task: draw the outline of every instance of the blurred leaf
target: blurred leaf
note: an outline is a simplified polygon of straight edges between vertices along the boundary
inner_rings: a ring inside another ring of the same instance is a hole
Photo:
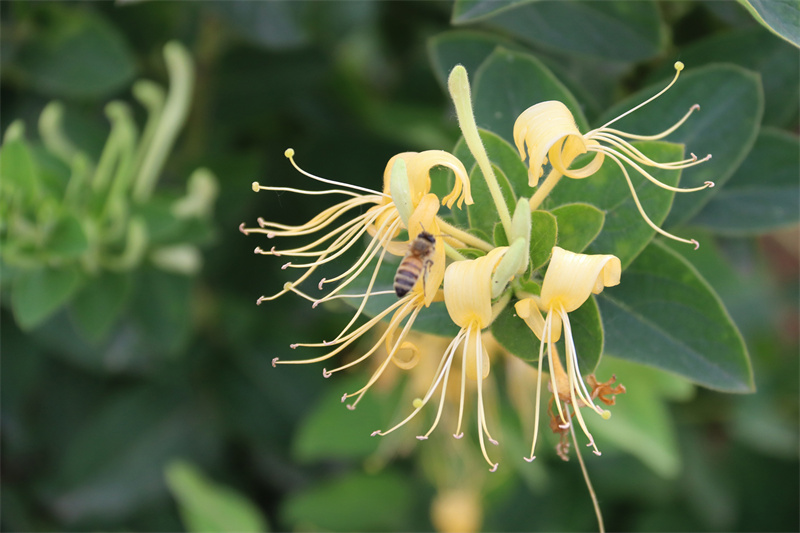
[[[473,75],[486,58],[498,47],[513,49],[515,45],[512,41],[497,35],[469,30],[456,30],[442,33],[432,37],[427,41],[428,53],[434,73],[444,89],[447,90],[447,79],[452,68],[459,64],[463,65],[469,74]]]
[[[102,272],[95,277],[88,279],[86,284],[75,296],[71,303],[72,318],[76,321],[82,332],[90,341],[97,341],[107,335],[111,327],[115,324],[124,308],[130,294],[131,284],[131,278],[129,274]]]
[[[41,9],[39,20],[42,25],[29,41],[22,46],[16,61],[23,70],[24,79],[37,91],[52,96],[63,96],[81,98],[99,98],[107,96],[127,85],[135,73],[135,62],[130,50],[121,33],[97,13],[86,9],[70,9],[52,4],[44,4],[45,8]]]
[[[605,220],[605,213],[593,205],[582,203],[575,203],[559,206],[551,211],[558,221],[558,247],[577,253],[582,252],[596,238],[603,228]]]
[[[85,252],[88,248],[89,244],[80,219],[73,214],[67,213],[58,220],[49,237],[49,241],[46,248],[49,253],[64,259],[76,258]]]
[[[549,259],[557,240],[557,236],[560,228],[557,224],[555,213],[537,210],[531,213],[530,262],[531,260],[531,271],[535,271],[543,266]]]
[[[597,371],[599,381],[603,381],[612,374],[617,378],[617,383],[623,384],[627,390],[626,394],[617,396],[615,405],[608,408],[612,414],[611,419],[599,421],[592,416],[586,419],[598,443],[609,441],[638,458],[655,472],[665,478],[676,478],[681,472],[681,458],[678,446],[675,425],[666,401],[672,399],[687,400],[692,394],[694,387],[683,379],[659,370],[604,355]]]
[[[677,122],[695,103],[701,106],[677,131],[666,137],[668,141],[685,144],[685,151],[701,157],[712,153],[713,159],[682,171],[681,187],[699,187],[706,181],[713,181],[717,187],[697,192],[676,195],[666,225],[671,226],[686,220],[695,214],[717,193],[743,161],[755,141],[763,111],[763,92],[758,74],[732,65],[710,65],[682,73],[675,86],[645,108],[625,117],[615,124],[614,128],[630,133],[650,135],[662,130]],[[667,82],[662,82],[642,90],[611,108],[597,123],[602,124],[640,103],[664,88]]]
[[[287,1],[272,1],[268,2],[214,2],[206,5],[221,14],[229,21],[234,28],[237,35],[244,36],[257,43],[268,48],[280,50],[297,47],[307,44],[309,37],[303,21],[304,13],[308,11],[308,6],[303,3]]]
[[[39,193],[39,178],[36,166],[29,148],[24,139],[19,138],[5,142],[0,150],[0,173],[3,177],[2,188],[5,196],[16,193],[21,195],[23,201],[30,202],[36,199]]]
[[[605,219],[600,233],[588,247],[589,253],[612,254],[619,258],[624,268],[646,247],[656,233],[643,219],[638,210],[624,175],[615,163],[607,158],[601,168],[591,177],[579,180],[562,178],[544,203],[558,206],[579,202],[588,203],[605,212]],[[675,193],[658,187],[636,172],[628,169],[629,175],[643,209],[657,226],[662,223],[670,210]],[[655,161],[677,161],[683,158],[682,146],[658,141],[639,141],[631,144]],[[673,186],[678,185],[681,170],[656,169],[649,169],[652,176],[666,184]],[[575,166],[581,166],[579,161]]]
[[[800,4],[795,0],[738,0],[758,22],[775,34],[800,48]]]
[[[470,175],[472,194],[477,201],[471,205],[466,206],[469,219],[469,227],[477,229],[493,235],[495,224],[500,220],[498,212],[493,200],[486,181],[480,168],[476,164]],[[512,186],[501,168],[493,164],[493,169],[505,202],[512,213],[516,203]]]
[[[647,1],[631,2],[622,0],[598,2],[590,0],[583,1],[539,2],[527,3],[499,12],[484,23],[527,42],[563,52],[612,59],[616,61],[638,61],[651,58],[659,54],[666,43],[666,36],[656,2]]]
[[[536,0],[455,0],[451,20],[453,24],[462,24],[472,22],[483,19],[510,8],[527,3],[531,2]]]
[[[745,160],[722,190],[718,192],[691,222],[719,234],[732,235],[750,235],[763,233],[798,223],[800,219],[800,182],[797,177],[800,166],[800,140],[796,135],[778,130],[762,129],[753,148]]]
[[[751,392],[754,388],[752,370],[748,354],[740,334],[714,291],[688,262],[659,242],[655,241],[643,251],[623,274],[621,284],[605,290],[598,298],[607,335],[606,352],[613,356],[663,369],[683,376],[703,386],[727,392]]]
[[[132,305],[132,314],[136,323],[141,326],[147,339],[168,353],[175,353],[188,339],[192,322],[192,304],[191,299],[192,279],[186,276],[166,272],[146,267],[137,272],[136,285]]]
[[[255,532],[268,531],[265,519],[257,507],[239,492],[210,480],[192,463],[182,460],[174,460],[166,465],[164,473],[167,484],[173,496],[177,500],[182,519],[187,531],[195,533],[215,532],[222,533],[231,531],[242,532]]]
[[[310,530],[349,531],[392,531],[407,530],[414,497],[414,490],[409,479],[390,471],[386,471],[374,476],[358,473],[348,474],[336,480],[315,484],[305,491],[289,497],[284,506],[283,517],[297,528]]]
[[[563,102],[573,114],[579,129],[586,131],[587,124],[580,105],[559,80],[534,56],[501,48],[497,48],[484,62],[478,70],[472,74],[473,104],[476,120],[479,126],[493,132],[514,146],[513,131],[514,123],[519,115],[529,107],[539,102],[549,100],[558,100]]]
[[[29,330],[34,328],[54,313],[71,298],[82,282],[82,278],[79,271],[73,267],[54,268],[50,267],[41,267],[35,269],[23,271],[14,279],[12,287],[11,303],[15,318],[22,329]]]
[[[302,421],[292,445],[294,457],[303,462],[308,462],[331,459],[357,459],[362,458],[375,451],[380,442],[379,438],[371,437],[371,433],[387,423],[374,399],[366,398],[352,411],[341,401],[343,393],[358,390],[366,383],[367,377],[359,378],[337,379],[336,384],[320,399],[312,410]],[[345,403],[352,403],[353,398]]]
[[[763,124],[787,127],[791,127],[796,124],[798,111],[797,86],[800,79],[800,62],[798,62],[798,50],[788,43],[776,38],[759,26],[712,34],[681,49],[674,59],[680,59],[689,69],[713,63],[731,63],[759,73],[765,94]],[[662,67],[654,72],[649,78],[654,82],[674,75],[673,62],[665,62]],[[705,113],[705,103],[699,102],[702,107],[701,113]]]

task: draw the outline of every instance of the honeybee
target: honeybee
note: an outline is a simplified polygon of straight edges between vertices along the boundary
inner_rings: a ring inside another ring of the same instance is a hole
[[[423,230],[417,236],[409,245],[409,249],[398,267],[394,280],[394,290],[399,298],[405,296],[416,284],[422,275],[423,279],[427,275],[427,271],[433,263],[432,257],[435,250],[435,236]]]

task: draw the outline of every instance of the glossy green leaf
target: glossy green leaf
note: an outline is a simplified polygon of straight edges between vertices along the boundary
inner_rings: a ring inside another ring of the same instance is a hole
[[[47,247],[48,252],[54,255],[65,259],[78,257],[88,249],[89,243],[81,222],[79,218],[71,214],[66,214],[57,221],[52,232],[49,237],[49,241]]]
[[[790,44],[778,39],[762,28],[758,27],[747,27],[713,34],[680,49],[672,61],[665,62],[650,78],[654,82],[669,77],[675,73],[672,67],[673,61],[679,59],[689,68],[696,68],[713,63],[731,63],[759,73],[764,91],[765,101],[763,124],[790,128],[797,120],[797,115],[800,103],[796,97],[798,81],[800,77],[800,63],[797,59],[799,51]]]
[[[12,287],[11,303],[15,318],[22,329],[28,330],[37,326],[54,313],[71,298],[82,282],[82,276],[76,268],[68,267],[57,268],[45,267],[21,272],[14,280]]]
[[[578,253],[582,252],[588,245],[592,243],[602,230],[606,216],[604,212],[592,205],[585,203],[575,203],[559,206],[551,211],[558,221],[558,246],[567,250]]]
[[[498,48],[486,59],[476,73],[471,74],[475,115],[478,126],[492,131],[514,146],[513,127],[517,118],[524,110],[537,103],[549,100],[558,100],[563,102],[573,114],[580,130],[586,131],[587,122],[579,104],[562,83],[533,55]]]
[[[477,199],[475,203],[467,207],[469,226],[483,231],[493,235],[495,224],[500,220],[497,208],[494,203],[487,184],[479,167],[475,166],[470,175],[473,198]],[[516,203],[512,187],[501,168],[493,164],[493,169],[506,204],[512,213]]]
[[[590,373],[597,365],[603,350],[603,329],[597,304],[592,296],[581,307],[569,314],[569,318],[581,370],[585,373]],[[538,361],[540,341],[521,319],[516,316],[513,305],[508,305],[492,324],[491,331],[496,340],[507,350],[512,354],[530,363]],[[558,350],[561,355],[565,353],[562,339],[558,344]]]
[[[173,460],[166,465],[164,473],[166,481],[172,495],[176,499],[182,520],[188,532],[197,533],[215,532],[220,533],[232,531],[254,533],[268,531],[266,522],[259,509],[241,493],[229,487],[213,482],[193,464],[184,460]]]
[[[26,142],[22,139],[13,139],[4,143],[0,150],[0,175],[2,175],[2,184],[0,188],[4,195],[19,195],[23,201],[30,202],[36,199],[39,193],[39,178],[36,166],[30,150]]]
[[[562,178],[551,193],[545,205],[558,206],[580,202],[591,204],[605,213],[605,220],[601,232],[589,246],[588,251],[595,254],[613,254],[619,258],[624,268],[641,252],[655,235],[655,231],[644,220],[639,212],[623,173],[613,161],[607,158],[601,168],[589,178],[579,180]],[[656,225],[661,225],[669,212],[675,193],[658,187],[645,178],[629,168],[628,173],[645,212]],[[674,144],[654,141],[632,143],[638,149],[655,161],[665,162],[681,160],[683,156],[682,147]],[[679,183],[680,170],[651,169],[651,176],[673,187]]]
[[[452,68],[459,64],[463,65],[471,77],[485,59],[499,46],[512,50],[516,45],[511,41],[495,34],[469,30],[455,30],[441,33],[430,38],[427,44],[429,58],[435,75],[445,90],[447,86],[447,79]]]
[[[103,272],[94,277],[89,279],[82,289],[76,294],[71,303],[72,317],[79,326],[81,331],[89,340],[94,341],[102,339],[116,322],[124,308],[130,294],[131,284],[131,279],[129,275],[110,272]]]
[[[623,61],[640,61],[658,55],[666,43],[666,35],[656,3],[647,1],[632,2],[621,0],[600,2],[588,0],[583,1],[527,3],[511,9],[504,9],[483,23],[529,43],[564,52]]]
[[[716,187],[702,191],[676,195],[675,202],[666,224],[667,227],[687,220],[701,209],[722,187],[743,161],[755,141],[763,112],[763,94],[758,74],[732,65],[711,65],[696,69],[688,68],[669,91],[650,104],[615,123],[614,128],[630,133],[649,135],[662,131],[676,122],[695,104],[702,106],[683,125],[664,139],[672,142],[683,143],[687,154],[694,153],[700,158],[712,153],[713,159],[683,171],[681,179],[681,187],[699,187],[706,181],[714,182]],[[667,85],[666,80],[636,93],[607,112],[597,123],[601,124],[644,101]]]
[[[294,455],[299,461],[306,462],[335,459],[357,459],[362,458],[375,451],[381,441],[377,438],[371,436],[371,432],[388,424],[377,403],[368,396],[352,411],[341,401],[342,395],[356,391],[365,385],[368,379],[366,375],[357,378],[347,377],[337,374],[330,379],[336,381],[328,392],[321,397],[314,408],[302,421],[292,445]],[[352,399],[346,403],[352,403]]]
[[[451,20],[453,24],[462,24],[472,22],[490,17],[500,12],[536,0],[455,0],[453,7]]]
[[[527,168],[522,161],[516,148],[502,137],[490,131],[480,129],[479,133],[489,160],[496,166],[502,169],[513,191],[512,195],[516,197],[531,197],[531,190],[528,186]],[[471,172],[477,164],[462,136],[453,150],[453,154],[464,164],[466,169]],[[476,201],[481,197],[474,195]],[[513,213],[513,204],[510,209]]]
[[[377,475],[354,473],[325,482],[318,482],[302,492],[291,495],[283,508],[283,517],[291,523],[303,523],[313,530],[342,531],[396,531],[408,529],[408,518],[412,512],[413,490],[409,479],[390,471],[384,471]]]
[[[682,378],[653,368],[604,355],[596,372],[598,381],[605,381],[613,375],[619,383],[626,387],[627,393],[617,396],[615,405],[607,407],[613,415],[607,420],[600,420],[590,416],[586,421],[600,446],[605,442],[612,442],[618,447],[635,456],[663,478],[676,478],[681,470],[681,458],[675,426],[667,400],[688,400],[692,395],[694,387]]]
[[[556,244],[560,227],[557,223],[556,214],[545,211],[533,211],[531,214],[531,220],[532,224],[531,231],[530,252],[531,270],[534,271],[542,267],[549,259],[553,248]]]
[[[737,0],[757,21],[776,35],[800,48],[800,4],[795,0]]]
[[[763,129],[748,156],[722,190],[718,192],[697,216],[693,218],[691,224],[700,226],[719,234],[732,235],[751,235],[767,232],[797,223],[800,219],[800,181],[797,176],[800,165],[800,139],[794,134],[777,130]]]
[[[605,290],[598,298],[607,336],[606,352],[613,356],[659,368],[681,375],[700,385],[727,392],[751,392],[754,388],[753,376],[748,353],[740,334],[715,292],[687,261],[656,240],[637,258],[623,274],[620,285]]]
[[[60,7],[50,8],[42,18],[42,26],[34,39],[25,43],[19,51],[19,63],[24,66],[24,77],[38,92],[59,97],[68,96],[80,98],[105,96],[125,86],[135,74],[135,63],[129,47],[122,34],[96,12],[84,9],[78,10],[67,10]]]

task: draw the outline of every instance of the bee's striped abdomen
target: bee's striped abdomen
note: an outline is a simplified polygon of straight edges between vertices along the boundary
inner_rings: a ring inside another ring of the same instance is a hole
[[[413,256],[409,256],[402,261],[397,271],[394,281],[394,289],[398,297],[402,297],[408,293],[414,286],[418,280],[423,270],[423,264],[421,260]]]

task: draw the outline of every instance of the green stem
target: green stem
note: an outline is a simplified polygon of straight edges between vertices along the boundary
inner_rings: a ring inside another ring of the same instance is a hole
[[[437,217],[437,222],[442,232],[446,235],[461,241],[467,245],[487,252],[492,250],[495,246],[467,232],[456,227]]]
[[[473,111],[469,83],[466,70],[462,65],[458,65],[451,71],[448,81],[448,87],[453,100],[460,127],[466,143],[477,162],[481,170],[497,210],[507,236],[511,234],[511,217],[508,207],[504,201],[500,187],[479,134]]]
[[[466,257],[460,253],[454,248],[450,245],[445,242],[444,244],[445,248],[445,252],[446,256],[456,261],[466,260]]]

